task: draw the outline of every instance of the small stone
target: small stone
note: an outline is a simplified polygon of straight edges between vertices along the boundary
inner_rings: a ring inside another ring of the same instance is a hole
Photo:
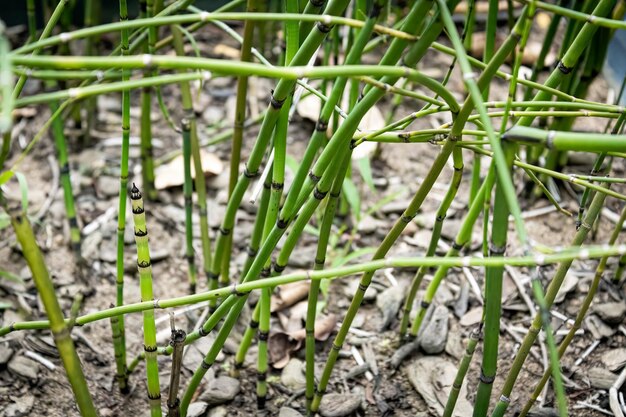
[[[529,411],[528,416],[529,417],[558,417],[559,415],[558,411],[556,409],[549,407],[534,407]]]
[[[601,357],[602,364],[603,362],[610,371],[617,371],[621,369],[626,363],[626,348],[617,348],[605,352]]]
[[[198,417],[204,414],[208,407],[208,404],[205,402],[199,401],[201,402],[195,402],[190,404],[188,408],[186,416],[189,417]]]
[[[406,293],[406,286],[402,284],[398,284],[398,285],[387,288],[377,296],[376,301],[377,306],[383,314],[383,321],[379,330],[385,330],[393,321],[396,317]]]
[[[16,402],[9,405],[4,411],[4,416],[9,417],[20,417],[30,415],[30,411],[34,404],[34,396],[31,394],[26,394],[17,398],[13,398]]]
[[[12,356],[13,354],[13,350],[9,347],[8,343],[2,343],[4,344],[0,344],[0,368],[4,368],[9,360]]]
[[[465,346],[463,342],[461,334],[461,330],[457,325],[453,325],[452,330],[448,332],[448,336],[445,347],[445,351],[451,356],[459,360],[462,358],[465,352]]]
[[[292,408],[288,407],[282,407],[280,410],[278,417],[302,417],[302,414]]]
[[[216,405],[225,403],[234,399],[239,392],[240,388],[239,380],[226,376],[221,376],[212,380],[211,380],[206,390],[200,395],[199,399],[206,402],[210,405]]]
[[[283,369],[281,375],[281,383],[286,387],[294,391],[304,388],[306,385],[306,377],[304,371],[304,363],[298,359],[292,358]]]
[[[594,304],[593,310],[603,321],[609,324],[619,324],[623,321],[626,316],[626,303],[622,302],[609,302],[595,305]]]
[[[202,114],[202,116],[205,122],[210,125],[215,124],[224,119],[224,112],[223,108],[216,106],[208,106]]]
[[[434,309],[430,318],[423,327],[419,337],[420,339],[420,345],[426,354],[436,354],[441,353],[445,349],[448,332],[448,311],[445,306],[438,305]]]
[[[586,370],[586,376],[589,380],[592,387],[599,389],[607,389],[611,388],[617,377],[615,374],[604,368],[600,367],[594,367]]]
[[[119,179],[110,176],[100,175],[96,181],[96,190],[99,196],[109,197],[118,196],[119,192]]]
[[[320,414],[325,417],[341,417],[349,415],[354,412],[360,407],[362,399],[361,395],[351,394],[327,394],[322,397],[319,410]]]
[[[357,229],[359,233],[366,234],[371,234],[376,232],[380,228],[381,228],[384,223],[376,219],[371,216],[367,216],[359,221]]]
[[[461,317],[460,322],[461,326],[467,327],[472,326],[477,324],[481,321],[482,315],[482,307],[477,307],[470,310]]]
[[[14,374],[20,377],[34,382],[38,379],[39,369],[39,364],[31,359],[21,356],[16,356],[10,361],[8,365],[8,369]]]
[[[574,290],[577,285],[579,280],[577,276],[570,272],[568,272],[565,277],[564,281],[561,286],[559,290],[555,299],[555,303],[560,303],[564,301],[567,294]]]
[[[208,412],[207,417],[227,417],[229,413],[227,408],[223,406],[220,406],[213,408]]]
[[[117,259],[117,251],[115,246],[116,244],[112,240],[106,239],[108,240],[103,241],[100,247],[100,252],[99,257],[103,262],[112,263],[116,263]]]
[[[597,315],[593,314],[585,319],[585,324],[596,340],[597,339],[601,339],[609,337],[616,333],[616,329],[603,322]]]

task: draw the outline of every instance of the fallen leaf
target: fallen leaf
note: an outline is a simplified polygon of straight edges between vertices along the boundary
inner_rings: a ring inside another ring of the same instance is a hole
[[[281,286],[279,289],[278,293],[272,296],[271,305],[271,311],[272,313],[280,311],[295,304],[307,296],[310,287],[310,283],[306,281],[301,281]]]
[[[157,190],[161,190],[173,187],[184,185],[184,163],[183,156],[179,155],[171,161],[156,168],[155,173],[155,186]],[[223,164],[219,158],[214,154],[205,151],[201,151],[202,167],[205,175],[215,176],[220,174],[223,170]],[[192,162],[191,167],[191,172],[192,178],[195,178],[195,172],[194,165]]]

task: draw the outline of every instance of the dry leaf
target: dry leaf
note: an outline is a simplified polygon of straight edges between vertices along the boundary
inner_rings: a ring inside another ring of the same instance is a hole
[[[213,54],[224,57],[233,59],[235,60],[239,60],[240,55],[240,51],[236,48],[227,45],[221,44],[219,44],[215,46],[213,50]]]
[[[184,185],[184,163],[183,156],[179,155],[171,161],[156,168],[155,173],[155,186],[157,190],[161,190],[173,187]],[[220,174],[223,170],[223,164],[219,158],[214,154],[201,150],[202,167],[205,175],[215,176]],[[191,169],[192,178],[195,178],[195,172],[194,165],[192,162]]]
[[[299,301],[306,297],[309,291],[310,284],[307,280],[284,285],[280,287],[278,293],[272,296],[271,305],[271,311],[272,313],[280,311],[295,304]]]

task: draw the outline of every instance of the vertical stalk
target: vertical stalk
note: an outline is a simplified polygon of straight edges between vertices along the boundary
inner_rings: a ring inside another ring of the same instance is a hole
[[[83,416],[97,416],[82,369],[80,360],[77,354],[61,309],[42,253],[37,244],[35,236],[26,214],[22,212],[10,212],[3,196],[0,195],[4,207],[11,216],[11,222],[24,256],[32,274],[36,286],[44,306],[54,340],[60,355],[78,407]]]
[[[470,334],[470,338],[467,344],[465,352],[460,364],[448,398],[446,404],[443,415],[443,417],[452,417],[457,400],[470,364],[475,350],[480,338],[482,330],[482,323]]]
[[[519,349],[504,383],[500,398],[491,417],[502,417],[508,406],[510,396],[515,384],[517,378],[533,344],[537,337],[542,326],[542,320],[541,313],[538,312],[535,316],[533,321]],[[600,193],[596,193],[584,220],[577,231],[570,246],[574,247],[581,246],[603,206],[606,194]],[[550,309],[567,273],[573,261],[573,260],[560,263],[553,277],[548,286],[545,297],[545,308]]]
[[[153,295],[152,274],[148,236],[143,200],[142,195],[138,188],[133,184],[130,197],[131,199],[134,224],[135,239],[137,247],[137,262],[140,279],[141,301],[151,301],[154,299]],[[144,343],[144,348],[146,361],[147,383],[147,387],[151,413],[151,417],[162,417],[160,398],[161,399],[157,358],[156,329],[154,314],[154,309],[143,311]]]
[[[122,142],[120,164],[120,184],[118,202],[117,252],[116,269],[116,306],[124,306],[124,239],[126,224],[127,191],[128,183],[130,136],[130,91],[126,90],[122,92]],[[113,330],[114,335],[119,333],[119,343],[114,344],[114,348],[117,368],[116,372],[120,390],[124,393],[129,393],[126,359],[125,325],[124,315],[119,315],[115,323],[118,328]],[[122,56],[129,56],[129,34],[127,29],[122,29],[121,34],[120,47]],[[128,21],[127,0],[119,0],[120,22]],[[122,81],[130,80],[130,70],[122,70]]]
[[[492,388],[496,376],[499,341],[501,310],[501,302],[503,271],[504,266],[486,267],[485,290],[485,298],[484,340],[483,359],[481,368],[480,381],[475,402],[474,417],[481,417],[486,415]],[[491,243],[489,249],[489,257],[503,257],[506,249],[509,211],[504,191],[498,178],[495,196],[493,213]],[[512,165],[513,155],[513,143],[503,144],[503,149],[506,154],[508,163]]]
[[[123,394],[127,394],[130,392],[130,388],[128,384],[128,374],[125,355],[125,346],[121,345],[124,341],[122,332],[124,329],[120,325],[119,321],[121,316],[113,316],[110,320],[112,331],[112,336],[114,347],[116,367],[116,372],[115,376],[120,390]],[[115,307],[112,303],[110,307]]]
[[[27,10],[28,30],[29,34],[28,43],[36,41],[36,32],[37,30],[36,25],[35,2],[34,0],[27,0],[26,4],[27,6]]]
[[[184,183],[183,187],[185,210],[185,229],[186,255],[188,267],[189,290],[192,294],[196,292],[196,287],[197,277],[193,244],[192,204],[192,194],[193,188],[191,174],[191,123],[189,119],[184,118],[181,122],[182,130],[183,159],[184,163]],[[202,170],[195,175],[203,175]]]
[[[178,397],[178,393],[180,378],[183,355],[183,350],[185,343],[186,333],[182,330],[173,328],[169,344],[173,347],[172,358],[172,365],[167,403],[168,409],[168,417],[180,417],[180,401]]]
[[[76,258],[79,263],[82,258],[81,251],[81,233],[78,225],[70,175],[70,169],[68,159],[67,145],[64,133],[63,119],[56,117],[52,123],[52,129],[58,156],[58,160],[60,171],[60,178],[64,193],[64,200],[67,218],[69,222],[71,246]],[[53,114],[59,109],[59,105],[57,101],[49,103]]]
[[[237,83],[237,92],[235,108],[235,117],[233,135],[229,176],[229,198],[232,194],[239,176],[239,166],[241,158],[241,149],[243,138],[243,133],[246,116],[246,109],[248,85],[248,76],[239,76]],[[244,23],[243,38],[241,46],[240,62],[250,62],[252,56],[251,52],[254,33],[255,23],[249,19]],[[222,269],[222,282],[227,284],[230,280],[230,263],[232,248],[232,234],[226,237],[225,248],[221,269]],[[246,12],[251,13],[257,12],[258,8],[258,0],[247,0]]]
[[[200,150],[199,140],[197,132],[197,123],[193,106],[192,96],[190,86],[188,82],[181,82],[180,86],[181,90],[184,117],[188,121],[189,127],[189,141],[190,149],[193,160],[195,176],[194,181],[197,197],[197,202],[199,209],[200,233],[203,255],[203,270],[210,282],[211,249],[210,245],[206,188],[206,181],[203,172]],[[180,29],[176,26],[172,26],[172,31],[174,48],[178,56],[184,56],[184,49],[182,35]],[[195,293],[195,281],[189,290]]]
[[[154,164],[152,156],[151,106],[152,98],[152,91],[151,87],[144,87],[141,91],[141,106],[140,133],[142,172],[143,189],[147,199],[152,201],[156,199],[156,190],[154,186]],[[152,54],[154,51],[154,45],[156,41],[156,27],[150,27],[148,30],[148,40],[143,42],[143,50],[145,54]],[[140,16],[144,18],[149,18],[153,16],[153,0],[139,0]],[[147,68],[144,72],[144,78],[150,77],[154,72]]]

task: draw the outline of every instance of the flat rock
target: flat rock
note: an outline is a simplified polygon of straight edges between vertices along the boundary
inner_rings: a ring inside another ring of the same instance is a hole
[[[198,417],[204,414],[206,411],[208,407],[208,403],[200,401],[201,402],[194,402],[189,405],[186,416],[189,417]]]
[[[448,309],[444,306],[439,305],[434,308],[429,320],[428,320],[420,333],[420,346],[427,354],[436,354],[441,353],[445,349],[448,332]]]
[[[457,366],[445,359],[435,356],[426,356],[416,360],[409,365],[406,369],[409,381],[415,389],[423,398],[432,414],[442,416],[448,398],[457,372]],[[466,380],[461,388],[453,416],[456,417],[465,417],[472,414],[473,407],[466,398],[467,394]]]
[[[279,413],[278,417],[302,417],[302,414],[294,409],[289,407],[282,407],[279,412]]]
[[[39,364],[31,359],[21,356],[16,356],[8,363],[8,368],[13,374],[25,379],[35,382],[38,378],[39,370]]]
[[[13,355],[13,351],[8,345],[8,343],[2,343],[4,344],[0,344],[0,367],[4,368],[12,356]]]
[[[575,289],[577,285],[579,280],[577,276],[575,276],[572,272],[568,272],[566,275],[564,280],[559,290],[555,299],[555,303],[560,303],[564,301],[567,294],[571,292]]]
[[[592,387],[599,389],[608,389],[612,386],[618,376],[606,369],[602,367],[594,367],[589,369],[585,372],[586,376],[589,380]]]
[[[622,302],[609,302],[605,303],[594,305],[593,310],[603,321],[609,324],[619,324],[623,321],[626,316],[626,303]]]
[[[111,176],[99,175],[96,181],[96,190],[99,196],[109,197],[118,196],[120,184],[119,179]]]
[[[626,348],[618,348],[607,351],[601,356],[601,360],[604,365],[611,371],[617,371],[621,369],[626,363]]]
[[[228,415],[228,410],[226,407],[222,406],[218,406],[209,410],[208,414],[207,412],[207,417],[227,417]]]
[[[482,317],[482,307],[477,307],[470,310],[461,317],[460,322],[461,326],[467,327],[475,325],[479,323]]]
[[[296,358],[292,358],[283,369],[281,375],[281,383],[286,387],[292,390],[298,390],[304,388],[306,385],[306,377],[304,371],[304,363]]]
[[[406,286],[402,284],[390,287],[379,293],[376,299],[376,304],[382,313],[383,315],[383,321],[380,330],[385,330],[393,321],[399,310],[406,293]]]
[[[586,318],[585,319],[585,324],[594,337],[596,339],[600,339],[610,337],[616,332],[616,329],[608,325],[603,321],[597,316],[597,315],[593,314]]]
[[[320,414],[325,417],[341,417],[349,415],[354,412],[360,407],[362,400],[362,396],[355,394],[327,394],[322,397],[319,410]]]
[[[206,390],[200,395],[199,399],[208,403],[208,405],[216,405],[225,403],[232,400],[239,393],[240,387],[239,380],[226,376],[221,376],[210,381]]]

